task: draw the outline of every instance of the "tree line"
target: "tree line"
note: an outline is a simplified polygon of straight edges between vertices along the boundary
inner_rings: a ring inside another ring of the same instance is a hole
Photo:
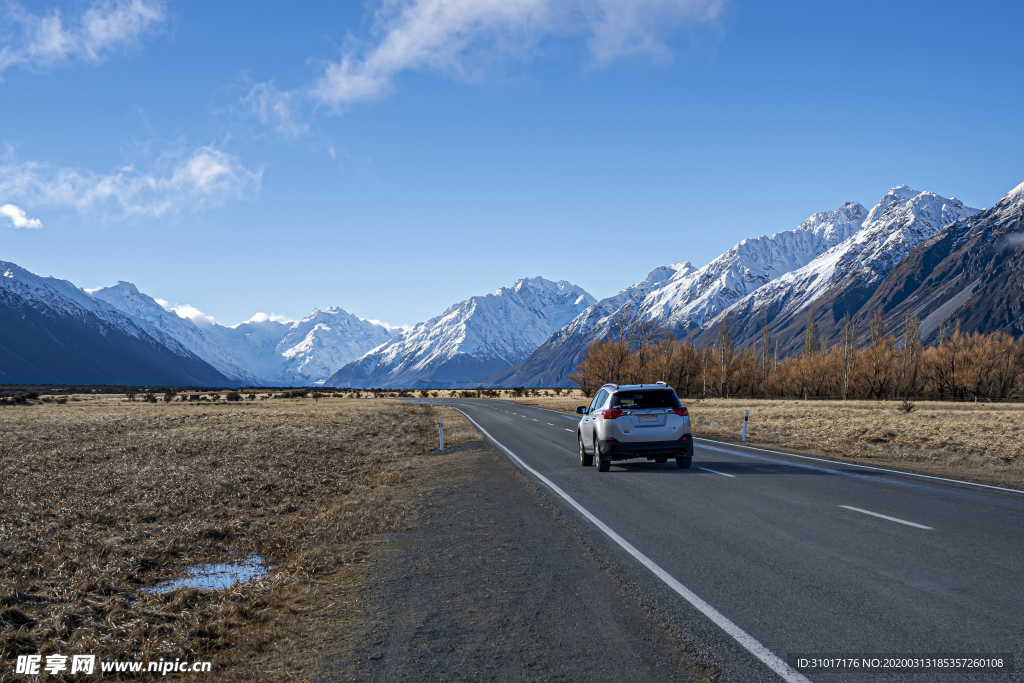
[[[714,341],[697,343],[672,338],[661,321],[620,319],[613,323],[611,336],[590,345],[571,378],[588,397],[604,383],[629,384],[665,381],[684,397],[762,396],[768,398],[1015,400],[1024,398],[1024,341],[1002,332],[987,334],[961,332],[959,322],[940,324],[936,345],[925,347],[920,340],[920,319],[908,315],[900,338],[886,333],[883,315],[879,309],[871,322],[869,336],[861,342],[848,315],[844,318],[839,342],[829,345],[817,334],[813,309],[809,313],[802,353],[779,359],[777,345],[765,325],[758,343],[739,350],[724,320]]]

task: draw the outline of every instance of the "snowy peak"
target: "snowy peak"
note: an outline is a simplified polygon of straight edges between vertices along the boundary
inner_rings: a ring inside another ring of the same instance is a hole
[[[841,241],[860,228],[864,222],[868,211],[860,202],[846,202],[842,207],[829,211],[815,213],[798,226],[794,232],[809,232],[834,244]]]
[[[862,232],[843,249],[850,255],[845,260],[848,266],[851,259],[858,261],[864,271],[874,277],[885,275],[916,246],[939,231],[944,226],[975,214],[980,210],[964,206],[962,202],[954,198],[947,199],[933,192],[917,192],[904,184],[890,190],[869,213]]]
[[[122,332],[132,337],[140,337],[146,335],[144,331],[110,305],[102,301],[95,300],[85,291],[74,286],[71,282],[51,277],[39,276],[15,264],[8,262],[0,262],[0,290],[5,290],[22,301],[36,307],[44,307],[62,315],[94,315],[104,322],[116,327]]]
[[[596,300],[584,290],[566,281],[553,282],[539,277],[520,279],[510,287],[502,287],[490,294],[472,297],[449,307],[440,315],[417,325],[342,369],[329,380],[330,385],[359,387],[432,385],[439,386],[474,382],[487,373],[507,367],[522,360],[554,332],[565,325]]]
[[[1024,205],[1024,183],[1021,183],[1005,195],[993,208],[993,210],[1004,216],[1009,216],[1018,212]]]
[[[262,378],[238,362],[210,336],[208,329],[197,326],[192,320],[178,316],[175,312],[166,310],[151,297],[143,293],[132,283],[119,281],[114,286],[85,291],[95,300],[103,301],[127,316],[161,343],[179,354],[201,358],[228,378],[247,384],[263,384]]]

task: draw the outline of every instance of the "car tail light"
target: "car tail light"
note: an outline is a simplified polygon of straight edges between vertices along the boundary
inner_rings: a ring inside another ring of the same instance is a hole
[[[672,412],[679,416],[688,416],[688,411],[686,407],[678,407],[674,408]]]
[[[682,440],[691,440],[691,438],[692,438],[690,434],[685,434],[682,438]]]
[[[614,419],[622,416],[623,412],[621,409],[609,409],[602,412],[602,416],[606,419]]]

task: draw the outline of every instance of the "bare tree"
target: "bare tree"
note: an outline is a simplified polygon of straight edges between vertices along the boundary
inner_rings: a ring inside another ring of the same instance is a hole
[[[735,351],[735,344],[730,332],[727,317],[723,317],[722,323],[719,329],[717,344],[720,388],[720,395],[726,398],[729,398],[733,362]]]
[[[920,319],[916,316],[908,314],[905,320],[903,342],[900,357],[900,362],[898,392],[900,398],[910,400],[916,398],[920,390],[920,375],[921,345],[919,337]]]
[[[714,348],[706,343],[701,345],[700,356],[700,364],[702,384],[702,397],[706,398],[708,394],[708,387],[714,356]]]
[[[811,356],[819,351],[818,335],[815,325],[815,312],[813,307],[808,310],[808,320],[805,333],[805,347],[804,352],[806,356]]]
[[[762,332],[761,337],[759,366],[762,385],[767,387],[767,382],[770,371],[770,352],[771,344],[770,335],[766,320],[762,327]]]
[[[856,358],[856,346],[855,331],[849,311],[843,317],[843,328],[841,333],[840,350],[841,358],[840,387],[842,400],[847,400],[849,396],[850,386]]]

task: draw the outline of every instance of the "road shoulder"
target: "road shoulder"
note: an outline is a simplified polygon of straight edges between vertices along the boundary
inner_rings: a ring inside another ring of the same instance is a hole
[[[668,630],[565,519],[515,468],[493,451],[484,447],[436,457],[434,473],[424,478],[421,490],[413,495],[418,510],[406,530],[382,538],[363,587],[338,606],[359,626],[357,638],[328,640],[326,656],[317,680],[527,680],[668,681],[719,680],[721,675]]]

